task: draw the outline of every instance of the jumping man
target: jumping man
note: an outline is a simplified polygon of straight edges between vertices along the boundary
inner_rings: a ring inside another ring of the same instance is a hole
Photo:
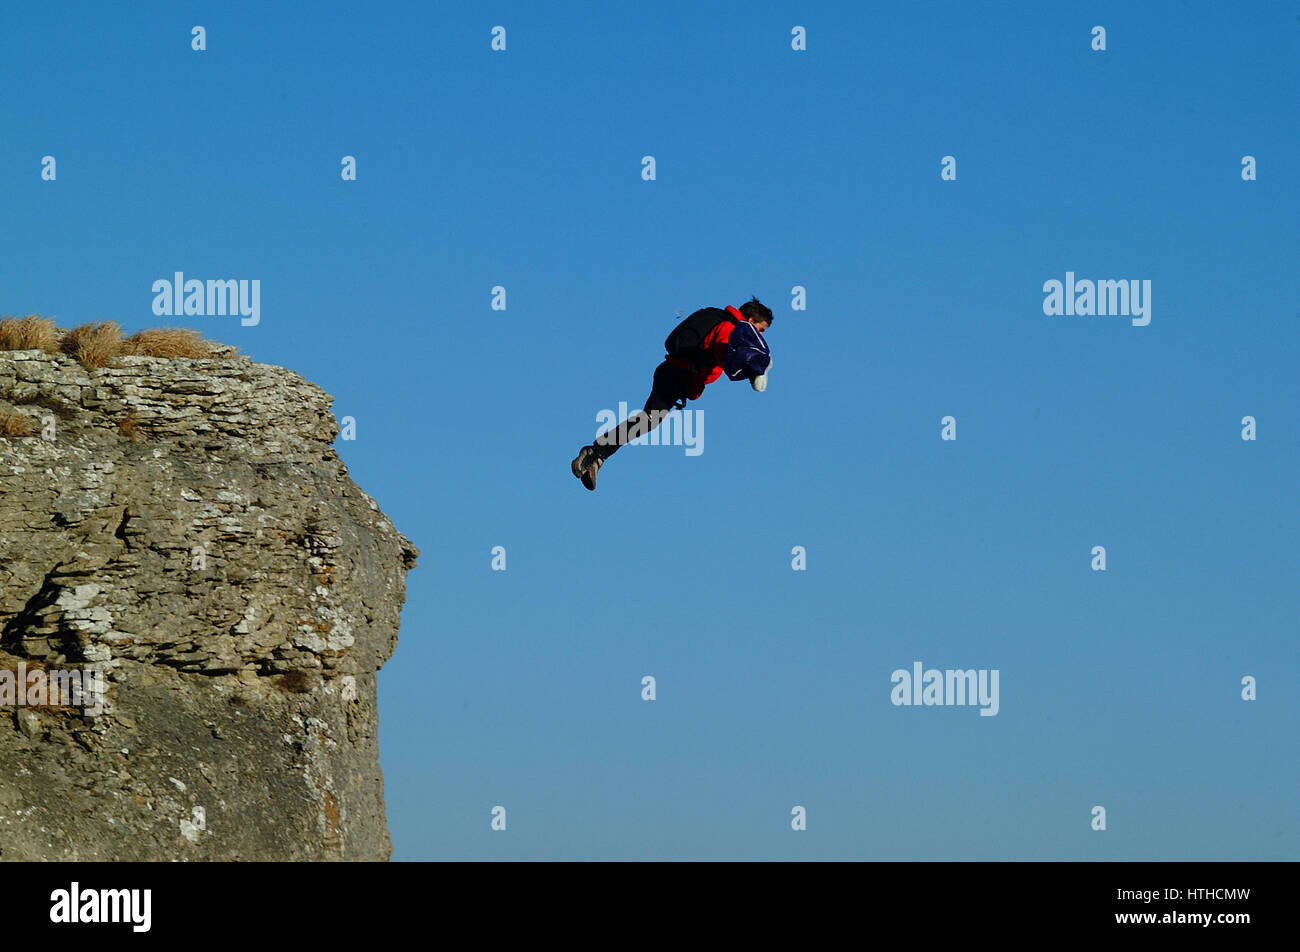
[[[599,436],[593,445],[583,446],[571,465],[572,472],[588,490],[595,490],[597,471],[622,445],[653,430],[672,409],[684,409],[688,400],[698,399],[706,386],[725,374],[731,380],[749,380],[754,391],[765,391],[771,356],[764,334],[772,322],[772,312],[754,297],[739,308],[729,306],[724,309],[709,307],[698,310],[682,321],[665,340],[666,359],[654,370],[652,390],[643,410]]]

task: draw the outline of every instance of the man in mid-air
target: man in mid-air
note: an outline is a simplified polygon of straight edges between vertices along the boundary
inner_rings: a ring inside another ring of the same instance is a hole
[[[753,297],[738,309],[734,307],[701,309],[682,320],[665,341],[666,359],[654,370],[652,390],[643,410],[597,437],[595,443],[583,447],[570,466],[572,471],[590,491],[595,489],[598,470],[621,446],[653,430],[671,409],[684,409],[687,401],[698,399],[707,385],[725,374],[732,380],[749,380],[754,391],[765,391],[771,356],[764,334],[772,322],[772,311]]]

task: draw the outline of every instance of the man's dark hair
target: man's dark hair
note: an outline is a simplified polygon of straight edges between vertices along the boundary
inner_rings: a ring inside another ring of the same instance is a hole
[[[751,300],[742,305],[739,309],[742,315],[752,323],[771,323],[773,319],[772,311],[764,305],[755,297],[751,297]]]

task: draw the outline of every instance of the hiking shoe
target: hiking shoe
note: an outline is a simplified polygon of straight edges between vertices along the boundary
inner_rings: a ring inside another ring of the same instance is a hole
[[[594,490],[596,483],[596,475],[604,460],[596,454],[595,446],[583,446],[571,465],[571,469],[574,475],[579,478],[588,490]]]

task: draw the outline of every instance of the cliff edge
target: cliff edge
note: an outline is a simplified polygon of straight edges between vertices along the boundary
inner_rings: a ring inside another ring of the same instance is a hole
[[[89,369],[69,355],[44,349],[0,350],[0,860],[385,860],[391,855],[378,759],[376,675],[395,648],[406,577],[419,553],[350,477],[331,444],[339,432],[327,393],[295,374],[215,347],[210,358],[118,356],[107,366]]]

